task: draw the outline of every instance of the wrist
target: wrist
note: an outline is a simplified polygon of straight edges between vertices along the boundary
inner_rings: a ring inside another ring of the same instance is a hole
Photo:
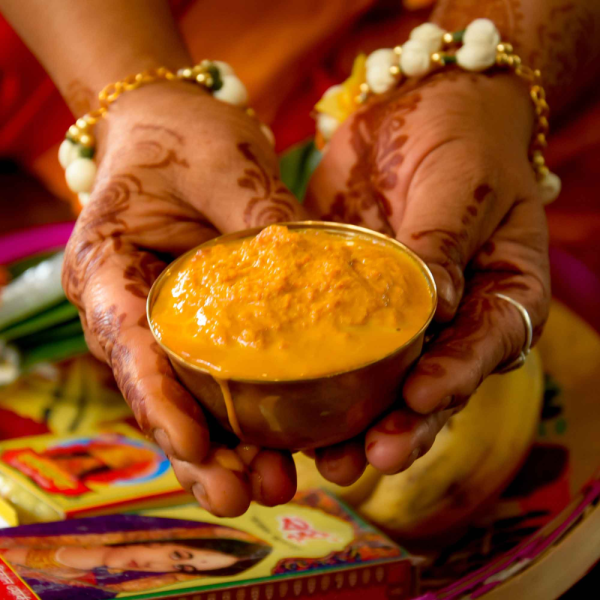
[[[515,148],[522,148],[525,156],[530,143],[534,125],[534,110],[528,92],[527,86],[515,75],[508,73],[496,73],[489,75],[450,71],[437,75],[440,79],[430,90],[431,106],[433,110],[441,110],[445,112],[444,125],[449,130],[445,133],[451,137],[464,137],[465,133],[484,135],[487,143],[496,146],[501,142]]]

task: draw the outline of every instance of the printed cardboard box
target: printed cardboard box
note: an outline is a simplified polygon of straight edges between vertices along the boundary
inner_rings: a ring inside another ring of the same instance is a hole
[[[16,527],[0,531],[0,597],[7,600],[107,600],[113,598],[191,600],[260,600],[334,598],[338,600],[375,600],[379,598],[409,598],[411,579],[411,561],[406,552],[358,517],[324,490],[301,493],[293,502],[284,506],[269,508],[253,504],[244,516],[234,519],[218,519],[195,505],[149,511],[139,514],[122,514]]]
[[[42,435],[0,442],[0,495],[14,507],[22,524],[62,519],[158,506],[188,503],[192,498],[180,486],[173,473],[167,458],[158,447],[146,441],[139,432],[124,424],[118,424],[86,434],[68,436]]]

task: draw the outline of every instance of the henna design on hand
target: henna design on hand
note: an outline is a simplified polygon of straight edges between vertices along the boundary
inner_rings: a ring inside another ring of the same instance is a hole
[[[96,336],[96,340],[105,353],[108,365],[112,367],[112,362],[113,351],[119,335],[122,324],[126,317],[126,314],[117,314],[117,306],[113,305],[107,310],[93,309],[88,319],[88,324],[91,332]]]
[[[248,227],[265,225],[271,223],[289,221],[294,220],[295,215],[294,206],[295,201],[292,195],[277,177],[269,175],[253,152],[249,143],[239,143],[237,147],[243,157],[254,165],[244,170],[244,175],[236,181],[241,188],[257,193],[249,201],[244,212],[244,222]]]
[[[165,263],[150,253],[146,252],[137,252],[131,255],[132,259],[132,263],[125,269],[124,277],[129,282],[124,288],[135,296],[143,299],[147,298],[150,288],[155,280],[165,267]]]
[[[127,236],[142,232],[149,227],[144,221],[136,228],[126,216],[133,202],[141,200],[148,204],[158,200],[158,216],[167,214],[166,206],[171,205],[177,208],[177,217],[169,216],[180,221],[190,220],[210,226],[199,212],[168,189],[153,193],[145,189],[140,176],[129,172],[113,174],[109,182],[103,186],[99,194],[82,212],[79,218],[76,231],[70,243],[73,251],[68,254],[75,259],[66,261],[63,276],[63,283],[67,295],[85,319],[85,309],[81,298],[88,281],[114,252],[132,256],[132,265],[126,270],[126,278],[139,274],[141,279],[127,285],[126,289],[138,297],[145,297],[153,280],[165,265],[157,259],[153,260],[148,253],[131,252],[131,245],[124,246]],[[172,165],[185,168],[189,166],[186,158],[180,158],[175,149],[162,141],[167,140],[183,146],[185,140],[177,133],[162,126],[138,124],[131,131],[142,133],[142,139],[134,140],[134,146],[142,156],[142,163],[133,166],[140,169],[161,169]],[[156,216],[154,211],[149,205],[145,212],[146,219]],[[155,135],[153,139],[147,139],[149,133]]]
[[[408,80],[396,90],[380,98],[374,99],[354,117],[350,127],[351,133],[350,141],[356,160],[350,171],[345,188],[336,194],[327,214],[323,215],[324,220],[343,222],[370,227],[386,234],[394,235],[389,220],[393,213],[402,207],[393,207],[385,193],[391,191],[398,185],[398,173],[404,159],[403,148],[410,137],[404,130],[407,118],[416,111],[422,99],[421,91],[432,88],[445,81],[455,81],[461,77],[468,77],[477,83],[481,75],[463,73],[457,70],[449,70],[433,74],[425,80]],[[368,212],[375,222],[366,224],[364,216]]]
[[[505,261],[497,261],[486,266],[486,270],[467,277],[467,282],[464,298],[453,321],[442,328],[426,349],[426,356],[428,360],[418,364],[415,369],[415,373],[426,375],[439,371],[440,364],[430,363],[428,359],[447,358],[463,361],[471,361],[474,357],[473,347],[486,338],[495,326],[495,315],[502,314],[511,309],[508,303],[495,296],[496,292],[509,295],[513,291],[524,292],[529,290],[522,277],[523,273],[516,265]]]
[[[324,216],[326,220],[350,223],[357,225],[364,225],[362,212],[377,209],[380,224],[378,230],[385,233],[393,233],[388,221],[392,213],[392,207],[384,192],[395,188],[398,180],[398,169],[404,159],[402,148],[409,137],[401,132],[406,120],[404,116],[416,109],[422,97],[417,92],[406,94],[404,90],[400,90],[390,98],[374,103],[356,116],[351,126],[351,144],[357,159],[350,172],[346,185],[347,191],[337,193],[329,213]]]

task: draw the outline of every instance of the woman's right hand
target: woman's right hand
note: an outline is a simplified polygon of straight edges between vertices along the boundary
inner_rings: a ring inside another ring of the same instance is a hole
[[[93,193],[80,216],[66,252],[62,281],[68,297],[79,309],[87,341],[92,353],[112,367],[114,375],[142,430],[156,442],[168,456],[182,486],[193,493],[201,505],[219,516],[236,516],[244,512],[252,499],[269,506],[289,501],[295,492],[295,469],[290,453],[255,448],[241,444],[233,451],[215,443],[215,431],[210,431],[199,405],[177,379],[168,360],[154,340],[146,319],[146,297],[154,280],[172,258],[221,233],[277,222],[305,219],[303,210],[279,179],[276,156],[256,121],[239,109],[214,99],[201,89],[186,83],[154,84],[123,96],[111,109],[108,118],[99,125],[99,166]]]

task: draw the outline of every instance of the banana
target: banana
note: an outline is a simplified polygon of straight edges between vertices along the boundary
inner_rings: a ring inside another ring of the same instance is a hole
[[[534,350],[521,369],[505,375],[493,375],[482,384],[465,409],[453,417],[438,435],[432,449],[404,472],[391,476],[381,476],[371,468],[352,487],[342,488],[325,481],[308,458],[296,454],[300,489],[319,486],[328,488],[354,506],[366,518],[396,537],[408,540],[415,540],[437,536],[465,524],[486,502],[496,497],[519,468],[535,435],[543,398],[543,373],[539,356]]]

